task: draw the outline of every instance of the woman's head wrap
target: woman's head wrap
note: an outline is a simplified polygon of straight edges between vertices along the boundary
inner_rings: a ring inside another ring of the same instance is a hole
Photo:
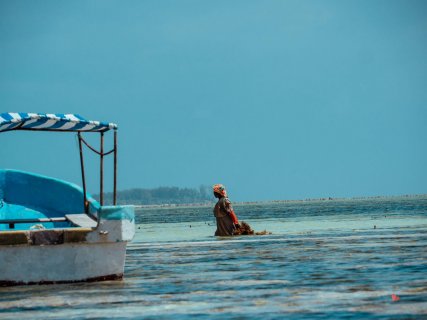
[[[221,195],[225,197],[227,197],[227,193],[225,187],[221,184],[216,184],[214,185],[213,186],[213,192]]]

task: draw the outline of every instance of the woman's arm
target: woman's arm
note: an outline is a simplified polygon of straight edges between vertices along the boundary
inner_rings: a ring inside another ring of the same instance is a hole
[[[238,219],[234,211],[230,201],[227,197],[224,202],[224,205],[225,209],[230,216],[232,220],[235,225],[239,225]]]

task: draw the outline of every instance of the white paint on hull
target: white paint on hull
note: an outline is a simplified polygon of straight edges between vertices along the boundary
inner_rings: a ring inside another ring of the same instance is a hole
[[[29,246],[25,245],[15,246],[2,246],[0,253],[0,281],[22,283],[56,282],[75,281],[79,281],[111,275],[123,275],[126,251],[126,242],[105,242],[103,243],[66,243],[59,245]]]
[[[124,268],[127,242],[133,239],[135,232],[135,227],[132,207],[103,207],[100,220],[95,228],[84,228],[80,227],[59,229],[9,231],[0,234],[0,285],[7,285],[29,283],[72,282],[90,280],[102,280],[106,278],[121,278],[124,272]]]
[[[135,232],[135,225],[133,221],[125,220],[101,220],[97,228],[97,232],[90,233],[87,238],[88,241],[93,242],[102,242],[107,241],[111,242],[124,241],[130,241],[133,239]]]

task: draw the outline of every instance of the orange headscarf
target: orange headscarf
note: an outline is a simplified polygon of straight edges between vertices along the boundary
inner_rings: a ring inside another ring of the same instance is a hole
[[[216,193],[217,193],[225,197],[227,197],[227,193],[225,187],[221,184],[217,184],[213,185],[213,192]]]

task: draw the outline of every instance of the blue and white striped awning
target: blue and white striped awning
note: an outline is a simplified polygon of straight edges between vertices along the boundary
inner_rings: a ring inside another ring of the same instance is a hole
[[[117,130],[117,125],[113,123],[108,123],[96,121],[90,121],[85,119],[79,115],[75,114],[55,114],[33,113],[0,113],[0,131],[19,130],[31,130],[54,131],[90,132],[104,132],[112,129]]]

